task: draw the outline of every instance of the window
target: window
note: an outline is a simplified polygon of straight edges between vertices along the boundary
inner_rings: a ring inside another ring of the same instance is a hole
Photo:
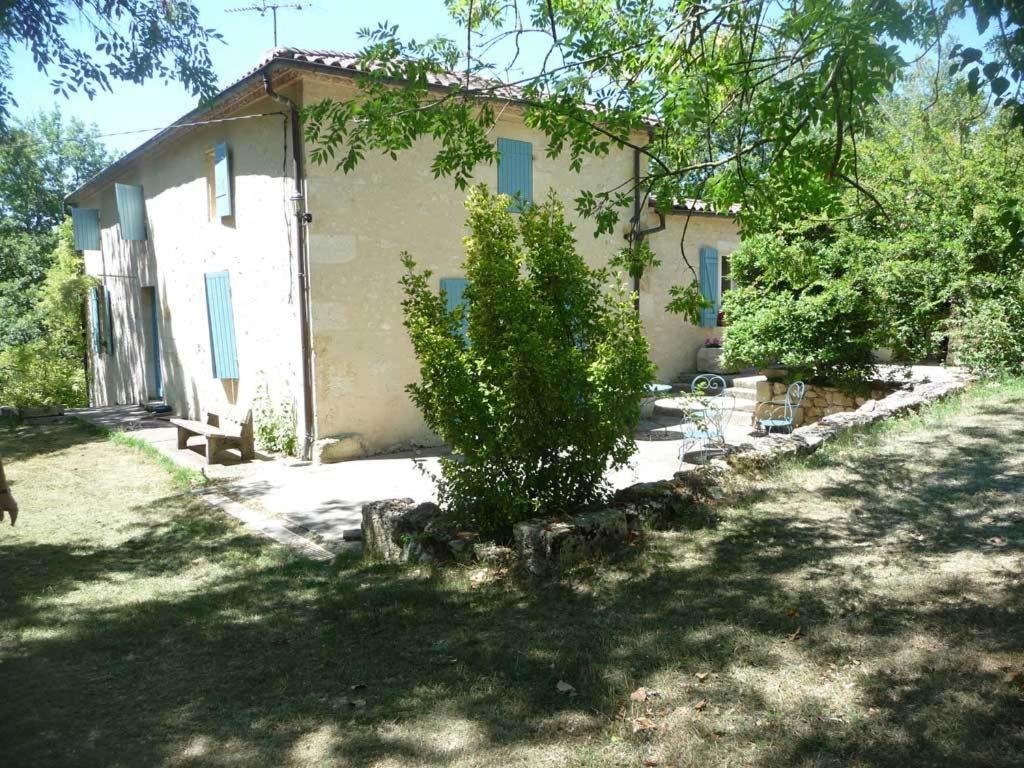
[[[730,275],[730,254],[722,254],[720,260],[720,269],[721,279],[719,296],[722,297],[725,293],[733,288],[733,282]]]
[[[110,291],[103,285],[93,287],[89,295],[92,340],[94,352],[98,354],[105,352],[109,354],[113,354],[113,339],[112,306]]]
[[[143,188],[139,186],[116,183],[115,192],[121,239],[128,241],[135,241],[146,240],[146,230]]]
[[[221,142],[206,153],[207,208],[209,221],[213,221],[233,215],[233,199],[231,185],[230,162],[230,154],[228,146],[225,142]]]
[[[99,209],[71,208],[74,243],[74,247],[79,250],[99,250],[101,246],[99,215]]]
[[[206,154],[205,162],[206,174],[206,204],[208,220],[215,221],[217,217],[216,212],[216,193],[215,170],[214,152],[211,148]]]
[[[462,307],[461,333],[464,339],[468,336],[468,313],[469,307],[468,302],[464,295],[468,282],[465,278],[442,278],[440,287],[445,296],[446,306],[449,313],[454,312],[457,308]]]
[[[499,138],[497,142],[497,148],[499,153],[497,190],[499,194],[506,194],[513,198],[513,203],[509,210],[522,211],[525,206],[533,202],[532,167],[532,144],[528,142]]]

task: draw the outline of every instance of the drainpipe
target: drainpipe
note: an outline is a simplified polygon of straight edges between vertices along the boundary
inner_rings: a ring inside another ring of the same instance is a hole
[[[666,215],[658,210],[659,222],[657,226],[644,229],[640,228],[641,210],[643,202],[640,186],[640,150],[635,147],[634,152],[633,174],[634,188],[634,209],[632,222],[633,226],[629,238],[632,245],[638,245],[647,235],[666,230]],[[639,313],[640,276],[635,276],[633,280],[633,289],[635,294],[634,303],[635,312]]]
[[[296,225],[297,268],[299,281],[299,300],[302,372],[304,436],[301,459],[310,460],[314,435],[314,420],[312,386],[312,360],[310,324],[308,310],[309,303],[308,258],[305,243],[305,226],[309,220],[304,205],[296,205]],[[287,108],[292,141],[292,154],[294,170],[294,199],[304,200],[303,169],[303,144],[297,105],[290,99],[275,92],[272,88],[269,69],[263,69],[263,82],[266,95]]]

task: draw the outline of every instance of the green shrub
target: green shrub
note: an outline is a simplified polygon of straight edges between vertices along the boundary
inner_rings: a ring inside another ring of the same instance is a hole
[[[80,407],[88,404],[88,395],[82,360],[61,353],[55,349],[53,340],[41,339],[0,351],[0,403],[20,407],[40,406],[50,404],[60,404],[70,407]]]
[[[429,272],[417,271],[411,255],[403,254],[404,319],[420,366],[421,381],[407,388],[430,428],[452,447],[453,456],[441,458],[440,501],[454,520],[493,535],[507,535],[512,524],[535,515],[563,513],[598,500],[606,491],[602,478],[607,468],[622,466],[636,449],[632,438],[644,389],[654,376],[646,344],[628,294],[619,286],[610,286],[608,273],[588,268],[576,250],[573,230],[554,196],[516,217],[510,211],[507,196],[491,196],[483,186],[472,189],[467,202],[469,236],[465,240],[468,314],[461,307],[449,313],[444,296],[433,292]]]
[[[791,242],[777,234],[748,237],[732,256],[732,271],[741,286],[725,294],[724,310],[728,324],[723,353],[725,364],[736,369],[780,364],[795,378],[853,386],[871,372],[871,352],[877,337],[877,327],[873,320],[872,292],[843,243],[822,243],[807,238]]]
[[[1024,304],[1019,296],[1006,295],[999,298],[989,298],[971,301],[955,314],[950,324],[950,345],[954,360],[975,372],[985,375],[996,375],[1006,373],[1020,373],[1024,368]]]

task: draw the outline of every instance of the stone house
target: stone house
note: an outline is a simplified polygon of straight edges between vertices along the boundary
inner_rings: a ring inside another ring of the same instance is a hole
[[[406,249],[453,293],[459,292],[465,197],[448,179],[435,179],[429,166],[437,145],[425,139],[398,157],[368,156],[351,174],[309,162],[296,110],[325,98],[358,98],[353,56],[278,47],[241,79],[98,174],[70,196],[76,245],[84,251],[86,271],[100,282],[90,298],[90,400],[96,406],[164,400],[177,413],[194,417],[223,406],[261,403],[294,424],[301,445],[325,461],[435,442],[403,389],[419,372],[402,323],[399,254]],[[703,292],[716,300],[727,277],[727,254],[740,243],[735,220],[692,202],[678,206],[648,239],[662,265],[644,276],[638,287],[642,322],[661,381],[694,368],[696,351],[709,336],[719,335],[712,310],[697,328],[664,311],[671,286],[695,279],[679,255],[682,236],[688,261],[699,269]],[[581,189],[610,189],[633,177],[636,158],[629,148],[586,159],[580,172],[571,170],[567,159],[546,157],[544,135],[525,126],[515,99],[504,102],[494,134],[503,154],[497,166],[481,166],[474,177],[500,192],[521,192],[539,200],[552,188],[568,203]],[[579,223],[579,247],[593,266],[603,265],[624,244],[628,221],[613,235],[591,238],[592,223]],[[652,209],[640,212],[641,226],[657,229],[660,217]]]

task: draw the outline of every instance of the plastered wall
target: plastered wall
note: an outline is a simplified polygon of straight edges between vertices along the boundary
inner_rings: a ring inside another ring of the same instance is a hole
[[[316,414],[318,437],[352,436],[369,454],[400,447],[435,443],[404,389],[418,377],[417,364],[401,320],[400,253],[410,251],[420,268],[430,268],[436,285],[442,277],[461,277],[465,193],[456,189],[450,179],[435,179],[430,167],[438,145],[424,139],[396,160],[370,155],[349,175],[331,166],[307,166],[308,199],[314,222],[308,227],[312,302],[311,307],[315,361]],[[693,368],[696,349],[709,334],[664,311],[670,285],[693,279],[679,257],[682,217],[669,217],[667,231],[651,236],[651,243],[664,263],[641,284],[641,314],[660,379],[670,380],[682,370]],[[581,189],[612,189],[633,177],[633,150],[612,150],[610,156],[586,159],[580,174],[571,170],[565,158],[547,159],[543,134],[526,128],[514,108],[503,110],[493,136],[533,142],[533,198],[538,201],[555,189],[574,219],[572,200]],[[727,218],[691,217],[684,250],[695,268],[701,244],[731,250],[738,241],[734,223]],[[616,233],[594,238],[592,222],[577,221],[578,247],[592,266],[602,266],[625,243],[627,211]],[[307,103],[324,98],[347,99],[356,95],[352,88],[326,78],[306,79],[302,90]],[[481,165],[474,176],[496,191],[497,166]]]
[[[643,276],[640,287],[640,312],[645,334],[649,340],[651,359],[657,365],[659,381],[671,382],[681,372],[695,370],[697,349],[704,345],[705,339],[723,336],[723,328],[698,327],[682,320],[678,315],[669,313],[664,310],[670,299],[669,289],[675,285],[684,285],[696,280],[700,267],[699,251],[702,246],[716,247],[720,258],[729,254],[739,246],[740,240],[737,225],[733,219],[719,216],[676,214],[666,216],[666,230],[650,235],[649,242],[662,264]]]
[[[97,406],[143,402],[151,393],[152,363],[145,354],[145,339],[153,320],[143,309],[140,287],[156,286],[164,396],[178,414],[200,417],[207,410],[230,404],[250,405],[258,388],[265,387],[275,401],[292,403],[293,411],[301,413],[300,353],[292,215],[288,198],[292,191],[290,153],[285,150],[284,119],[278,115],[201,127],[141,158],[105,186],[77,200],[78,206],[101,208],[101,251],[85,251],[86,270],[110,288],[113,312],[114,354],[91,354],[91,402]],[[205,293],[205,272],[230,271],[240,376],[235,381],[213,379]],[[221,140],[230,145],[234,216],[210,219],[207,183],[210,150]],[[144,187],[148,240],[134,242],[120,239],[113,181]],[[281,109],[275,102],[262,98],[231,114],[257,114]],[[299,91],[293,86],[289,95],[298,99]]]

